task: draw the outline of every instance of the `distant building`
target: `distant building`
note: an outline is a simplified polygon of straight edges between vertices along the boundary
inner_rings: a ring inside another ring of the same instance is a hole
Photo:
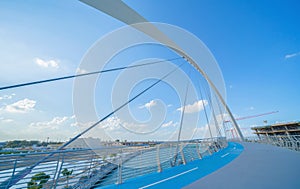
[[[0,148],[4,147],[7,143],[8,142],[0,142]]]
[[[63,144],[58,143],[56,144],[48,144],[47,147],[49,149],[55,150],[61,146]]]
[[[119,142],[113,141],[105,141],[105,142],[98,138],[94,138],[90,137],[91,138],[79,138],[74,141],[65,148],[72,149],[94,149],[106,147],[110,147],[114,146],[114,147],[118,146],[122,146],[123,145]]]
[[[288,135],[286,136],[293,135],[300,135],[300,122],[291,122],[287,123],[281,123],[269,125],[256,127],[252,127],[251,129],[255,131],[254,134],[257,134],[258,137],[263,136],[269,136],[284,135]]]

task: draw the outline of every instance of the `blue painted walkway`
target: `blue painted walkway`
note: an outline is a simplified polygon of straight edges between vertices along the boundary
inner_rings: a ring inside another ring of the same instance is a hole
[[[223,149],[216,153],[211,156],[207,156],[200,160],[196,160],[185,165],[182,165],[164,170],[160,173],[154,173],[127,180],[122,184],[118,185],[111,185],[102,187],[98,187],[98,189],[112,189],[119,188],[117,189],[140,188],[142,189],[147,188],[181,188],[190,184],[201,178],[206,176],[226,165],[240,155],[243,150],[243,146],[237,143],[230,142],[227,148]]]
[[[229,164],[218,170],[208,175],[185,187],[185,189],[199,189],[197,188],[206,189],[300,189],[300,183],[299,175],[300,171],[300,152],[293,151],[288,149],[278,147],[264,144],[250,143],[241,143],[244,148],[243,153],[237,158]]]

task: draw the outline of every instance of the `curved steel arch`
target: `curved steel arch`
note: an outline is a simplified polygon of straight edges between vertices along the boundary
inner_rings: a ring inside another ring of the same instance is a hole
[[[166,35],[157,28],[134,10],[120,0],[100,0],[96,1],[92,0],[80,0],[80,1],[89,5],[111,16],[116,19],[125,23],[140,31],[161,43],[167,46],[178,54],[183,57],[206,79],[208,83],[216,94],[228,113],[232,121],[233,125],[238,133],[241,141],[245,140],[242,133],[228,106],[225,101],[218,89],[213,82],[209,77],[204,71],[204,70],[200,68],[196,62],[172,40]]]

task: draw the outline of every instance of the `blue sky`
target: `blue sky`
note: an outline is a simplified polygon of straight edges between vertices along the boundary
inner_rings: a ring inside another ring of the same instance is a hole
[[[240,127],[247,128],[253,125],[262,125],[264,119],[270,122],[299,120],[300,101],[297,99],[300,95],[300,78],[299,74],[300,66],[300,27],[298,23],[300,19],[300,3],[296,1],[213,1],[170,1],[147,0],[143,1],[124,1],[149,21],[169,23],[184,28],[195,35],[204,42],[214,55],[222,71],[227,90],[227,102],[233,113],[238,117],[278,110],[279,113],[249,120],[239,121]],[[20,1],[0,1],[0,86],[41,79],[45,79],[58,76],[74,74],[87,50],[101,37],[125,24],[78,1],[39,1],[33,0],[24,2]],[[45,140],[48,136],[53,140],[66,140],[79,132],[73,115],[72,100],[73,79],[54,83],[3,91],[0,92],[0,141],[12,139],[38,139]],[[177,122],[180,114],[177,110],[180,106],[175,97],[158,95],[154,98],[166,99],[166,105],[173,104],[168,109],[168,116],[164,123]],[[149,58],[155,55],[160,55],[164,58],[172,57],[170,53],[160,51],[154,48],[153,53],[143,53],[140,58]],[[138,110],[134,114],[139,115],[138,108],[153,100],[151,95],[146,96],[132,105]],[[99,98],[96,103],[100,106],[104,104],[105,98]],[[155,90],[166,90],[165,93],[172,93],[162,87]],[[191,97],[188,104],[192,104],[196,101]],[[141,115],[140,120],[147,120],[147,116]],[[139,56],[132,60],[127,61],[138,60]],[[102,95],[109,95],[96,91]],[[106,110],[111,110],[107,105]]]

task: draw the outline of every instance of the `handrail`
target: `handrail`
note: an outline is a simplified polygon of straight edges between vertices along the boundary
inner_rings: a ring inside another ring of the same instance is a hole
[[[170,162],[174,160],[175,153],[177,156],[177,160],[175,166],[189,162],[207,156],[216,151],[227,146],[226,138],[222,137],[213,138],[189,140],[179,142],[180,147],[176,153],[175,147],[179,143],[174,141],[166,142],[154,142],[157,144],[153,146],[113,146],[94,149],[68,149],[57,151],[7,155],[0,155],[0,188],[9,188],[2,183],[8,183],[7,181],[12,179],[14,175],[19,173],[25,168],[30,166],[41,159],[42,157],[54,152],[52,157],[42,162],[37,166],[25,177],[13,185],[17,188],[27,188],[32,177],[40,173],[44,173],[50,176],[42,186],[44,188],[87,188],[116,183],[120,184],[126,180],[137,176],[164,170],[165,169],[171,167]],[[36,181],[37,186],[40,183]]]
[[[274,145],[280,147],[282,147],[297,151],[300,151],[300,135],[261,135],[259,136],[255,136],[247,137],[245,141],[248,142],[253,142],[269,144]]]

